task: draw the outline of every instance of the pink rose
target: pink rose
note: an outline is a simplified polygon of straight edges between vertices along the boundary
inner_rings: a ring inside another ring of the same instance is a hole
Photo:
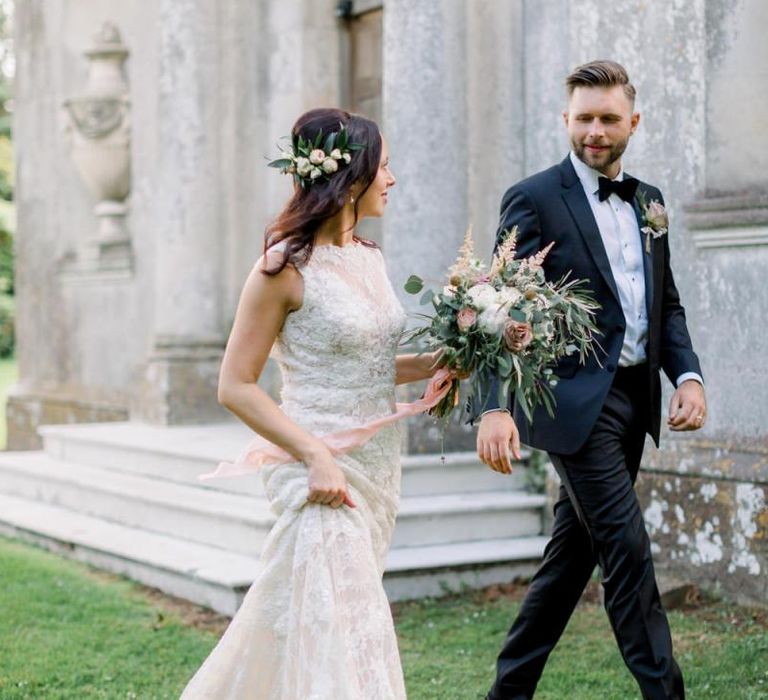
[[[645,214],[646,221],[650,227],[657,231],[663,229],[667,229],[669,225],[668,218],[665,207],[661,203],[656,200],[652,200],[646,207]]]
[[[476,311],[468,307],[464,307],[457,313],[457,325],[460,332],[465,333],[473,326],[474,326],[477,320],[477,316]]]
[[[529,345],[533,339],[533,333],[531,325],[528,323],[518,322],[510,319],[505,326],[503,336],[505,347],[510,351],[514,353],[519,353]]]

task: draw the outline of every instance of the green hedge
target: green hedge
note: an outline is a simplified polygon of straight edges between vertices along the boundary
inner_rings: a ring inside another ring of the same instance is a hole
[[[15,345],[15,300],[13,296],[6,294],[0,294],[0,359],[14,355]]]

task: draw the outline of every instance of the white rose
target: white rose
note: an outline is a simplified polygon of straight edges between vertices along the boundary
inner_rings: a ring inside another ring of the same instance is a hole
[[[330,174],[336,172],[338,169],[338,163],[332,158],[326,158],[322,163],[322,168],[326,173]]]
[[[304,177],[310,173],[312,166],[308,158],[304,157],[299,157],[296,162],[296,170],[298,175]]]
[[[332,158],[335,160],[340,160],[342,157],[341,151],[337,148],[331,151],[330,156]]]
[[[349,164],[351,160],[351,154],[349,153],[344,153],[342,157],[346,164]]]
[[[496,291],[491,285],[485,284],[479,284],[470,288],[467,293],[468,296],[472,305],[480,311],[482,311],[491,305],[496,303]]]
[[[497,299],[498,303],[506,305],[507,307],[511,307],[519,301],[522,296],[521,292],[516,287],[508,287],[504,286],[497,294]]]
[[[310,154],[309,159],[312,164],[316,165],[320,165],[325,160],[326,156],[322,149],[314,149]]]
[[[479,314],[477,324],[481,331],[490,334],[498,334],[502,332],[506,323],[509,319],[506,309],[497,303],[492,303],[483,311]]]
[[[314,167],[311,169],[310,178],[311,180],[315,180],[323,175],[321,168]]]

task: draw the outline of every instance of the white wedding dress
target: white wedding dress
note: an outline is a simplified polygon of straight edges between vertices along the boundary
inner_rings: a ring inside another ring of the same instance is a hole
[[[400,482],[400,435],[396,424],[380,430],[371,440],[336,460],[344,471],[355,508],[307,504],[308,478],[302,462],[262,468],[266,492],[277,519],[261,555],[262,569],[225,634],[183,692],[182,700],[400,700],[406,697],[395,633],[382,578],[398,505]],[[316,436],[355,427],[393,413],[395,398],[395,354],[406,317],[389,283],[380,250],[355,243],[342,246],[317,246],[307,264],[300,269],[304,283],[303,307],[288,315],[273,352],[283,374],[282,410]]]

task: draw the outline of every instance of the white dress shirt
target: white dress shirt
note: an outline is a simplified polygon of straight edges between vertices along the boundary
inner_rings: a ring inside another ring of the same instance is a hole
[[[598,195],[600,173],[584,163],[571,151],[570,159],[583,188],[597,224],[599,232],[607,254],[625,320],[626,328],[618,365],[624,367],[640,364],[646,360],[646,344],[648,331],[642,238],[634,209],[631,203],[626,202],[614,192],[605,200],[601,202]],[[687,372],[678,377],[677,386],[688,379],[704,382],[696,372]],[[621,169],[614,180],[621,181],[625,176]]]

